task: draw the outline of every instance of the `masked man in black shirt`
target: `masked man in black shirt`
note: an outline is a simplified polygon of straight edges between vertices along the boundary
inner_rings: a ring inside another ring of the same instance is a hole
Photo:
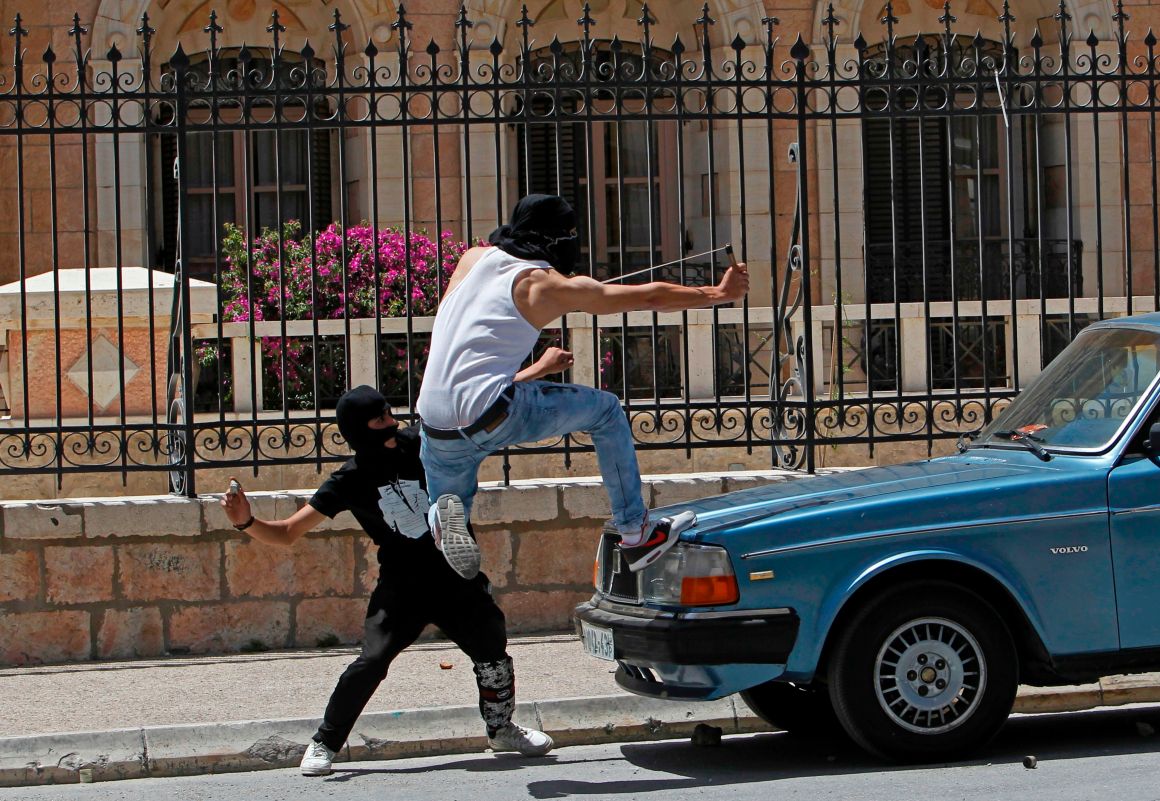
[[[537,756],[548,753],[554,742],[546,734],[519,726],[510,721],[515,707],[513,665],[508,653],[504,615],[491,597],[489,580],[483,573],[466,580],[453,571],[437,548],[429,530],[426,482],[419,454],[419,436],[413,428],[400,429],[384,396],[367,385],[347,391],[337,403],[337,425],[355,455],[325,481],[303,508],[287,519],[272,522],[255,519],[243,491],[234,482],[221,503],[234,526],[263,543],[288,546],[326,518],[348,510],[377,545],[381,575],[368,603],[362,652],[341,676],[331,696],[321,724],[300,764],[303,775],[326,775],[367,702],[386,675],[393,659],[417,639],[428,624],[436,625],[472,659],[479,690],[479,705],[492,749]]]

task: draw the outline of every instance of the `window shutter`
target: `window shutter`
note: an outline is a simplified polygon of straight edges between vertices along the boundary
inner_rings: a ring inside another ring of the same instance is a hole
[[[562,195],[574,208],[580,208],[580,177],[584,164],[583,123],[564,122],[557,124],[556,120],[562,117],[566,118],[576,110],[575,99],[562,99],[559,115],[544,117],[551,112],[552,102],[550,98],[536,97],[532,101],[531,125],[518,125],[519,163],[519,191],[522,197],[526,186],[533,193]],[[559,173],[559,185],[557,185],[557,169]]]
[[[332,180],[332,163],[333,139],[336,133],[332,128],[311,131],[312,165],[313,210],[314,222],[316,230],[322,230],[335,221],[333,214],[333,194],[335,190]],[[338,186],[337,191],[345,191],[344,187]]]
[[[925,240],[928,294],[932,300],[949,298],[949,253],[951,234],[949,215],[949,146],[946,120],[937,119],[911,120],[867,119],[863,124],[866,207],[867,276],[872,302],[895,301],[917,301],[923,298],[923,244]]]
[[[914,120],[893,121],[893,177],[891,159],[891,120],[871,120],[864,121],[863,128],[866,148],[867,240],[870,244],[891,244],[893,230],[897,230],[898,242],[919,242],[924,232],[922,212],[925,205],[925,236],[928,241],[949,240],[947,132],[945,121],[932,119],[922,121],[922,139],[920,151],[919,123]]]

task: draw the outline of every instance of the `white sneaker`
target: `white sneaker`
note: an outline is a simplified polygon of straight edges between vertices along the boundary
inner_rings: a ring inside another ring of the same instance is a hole
[[[456,573],[465,579],[472,579],[478,574],[481,564],[481,555],[479,547],[467,527],[463,505],[458,495],[446,494],[438,498],[435,505],[438,532],[433,532],[437,546],[441,549],[447,562]]]
[[[329,775],[332,771],[333,759],[336,753],[320,742],[312,740],[307,747],[300,765],[301,773],[306,776],[322,776]]]
[[[553,747],[554,743],[551,737],[540,731],[525,728],[509,721],[504,727],[498,730],[494,736],[488,736],[489,747],[495,752],[508,751],[516,751],[525,756],[541,756],[547,754]]]

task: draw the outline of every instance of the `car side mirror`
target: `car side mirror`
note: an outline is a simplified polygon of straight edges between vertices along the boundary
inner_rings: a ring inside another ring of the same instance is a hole
[[[1160,455],[1160,422],[1156,422],[1150,428],[1146,439],[1144,443],[1144,449],[1150,453]]]

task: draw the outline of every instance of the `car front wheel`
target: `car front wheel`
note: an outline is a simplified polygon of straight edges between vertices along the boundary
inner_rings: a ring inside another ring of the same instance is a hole
[[[963,588],[937,581],[904,586],[870,601],[841,631],[828,668],[831,697],[839,721],[854,740],[873,754],[898,761],[926,761],[961,758],[993,737],[1010,714],[1018,684],[1017,655],[1009,633],[1000,616],[984,599]]]

